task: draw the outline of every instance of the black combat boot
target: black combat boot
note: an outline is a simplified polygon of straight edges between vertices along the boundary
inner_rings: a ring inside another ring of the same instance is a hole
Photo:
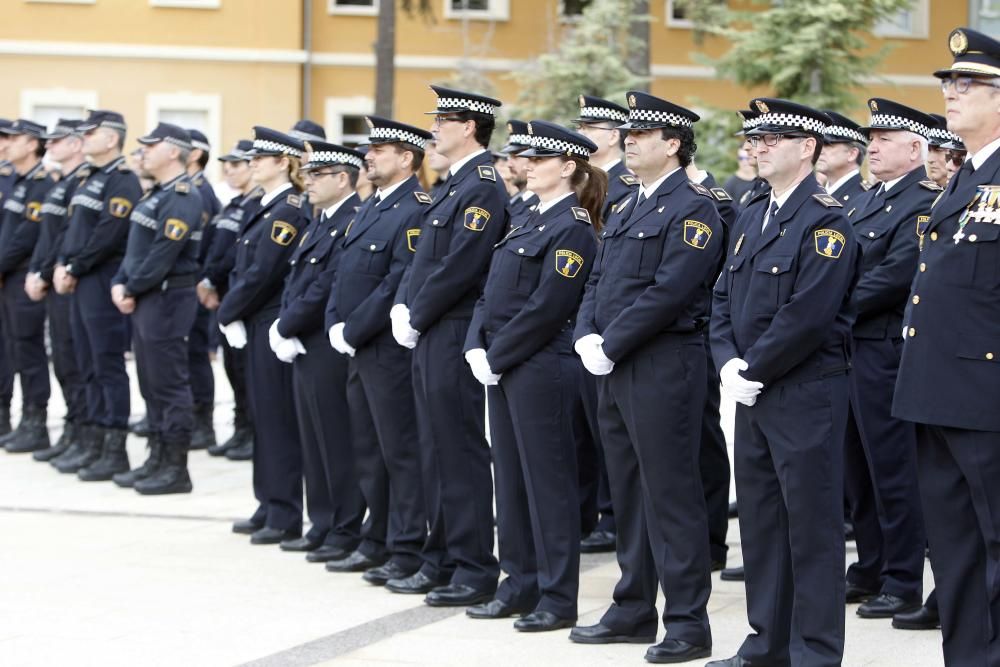
[[[149,437],[151,434],[151,430],[147,414],[140,419],[129,424],[128,429],[131,433],[139,437]]]
[[[163,461],[163,444],[159,435],[154,433],[149,436],[148,441],[148,455],[146,460],[142,465],[135,469],[114,475],[112,479],[116,485],[125,488],[132,488],[137,481],[146,479],[154,474],[159,468]]]
[[[37,461],[43,462],[50,461],[64,453],[75,443],[79,440],[80,429],[76,422],[66,421],[61,436],[54,445],[46,449],[40,450],[33,453],[33,458]]]
[[[50,440],[46,422],[47,416],[46,406],[26,405],[18,428],[21,432],[3,446],[8,453],[26,453],[50,448]]]
[[[144,495],[159,495],[185,493],[190,493],[193,487],[187,468],[188,442],[165,443],[163,445],[163,457],[162,464],[153,475],[135,482],[134,487],[137,492]]]
[[[51,462],[61,473],[74,473],[96,461],[100,456],[103,446],[105,428],[97,425],[88,425],[83,427],[83,433],[81,437],[81,447],[78,453],[71,457],[69,450]]]
[[[129,462],[126,449],[126,441],[129,432],[125,429],[106,429],[105,432],[101,454],[97,460],[76,472],[81,481],[109,481],[117,474],[129,471]]]
[[[248,428],[242,435],[240,442],[227,450],[225,453],[225,457],[230,460],[237,461],[245,461],[252,460],[254,447],[254,437],[252,429]]]
[[[191,440],[190,450],[195,450],[206,449],[217,446],[217,442],[213,424],[214,404],[208,403],[196,403],[194,406],[194,427]]]
[[[223,456],[230,450],[240,446],[248,440],[252,439],[252,431],[248,424],[241,426],[236,426],[232,436],[224,442],[215,446],[210,446],[207,451],[211,456]]]
[[[0,406],[0,437],[5,436],[11,432],[11,428],[10,409],[9,405]]]
[[[89,429],[94,428],[91,424],[80,424],[76,426],[74,437],[71,441],[69,446],[64,452],[49,460],[50,465],[57,467],[59,462],[64,462],[81,455],[85,448]]]
[[[8,427],[6,433],[0,437],[0,447],[6,448],[7,444],[14,441],[20,434],[24,425],[28,410],[27,406],[24,406],[21,414],[21,418],[17,426],[12,429],[10,427],[10,415],[9,408],[7,413],[8,421],[7,420]]]

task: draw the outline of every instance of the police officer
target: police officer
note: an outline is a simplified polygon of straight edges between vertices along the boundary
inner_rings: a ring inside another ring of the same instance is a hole
[[[13,189],[3,203],[3,215],[0,227],[0,279],[2,283],[2,314],[7,355],[19,377],[22,394],[22,413],[20,422],[14,431],[0,438],[0,442],[8,452],[29,452],[50,447],[46,423],[47,404],[50,394],[49,372],[45,347],[45,306],[31,300],[23,290],[29,262],[39,234],[42,203],[55,182],[45,172],[41,159],[45,151],[45,127],[26,119],[19,119],[2,131],[10,137],[5,153],[18,176]]]
[[[646,659],[652,662],[680,662],[710,655],[712,642],[706,606],[711,589],[708,526],[698,460],[706,371],[702,329],[707,323],[709,288],[721,251],[722,224],[709,193],[689,181],[685,170],[695,151],[693,125],[699,117],[687,109],[639,91],[628,92],[629,121],[624,124],[626,159],[642,183],[637,195],[620,203],[604,233],[599,257],[589,280],[575,330],[575,348],[588,372],[598,376],[599,419],[618,531],[617,554],[622,573],[614,594],[614,603],[596,625],[574,628],[569,637],[578,643],[654,642],[656,633],[656,587],[658,581],[666,596],[664,619],[668,638],[647,650]]]
[[[416,252],[424,213],[432,199],[420,189],[417,178],[430,132],[385,118],[368,116],[370,130],[365,161],[369,180],[377,186],[376,194],[362,206],[343,241],[341,264],[327,304],[326,321],[331,345],[348,359],[347,395],[359,479],[367,501],[370,521],[380,520],[381,533],[369,530],[358,550],[342,561],[328,564],[328,569],[339,571],[365,571],[364,579],[375,586],[414,575],[423,564],[422,549],[427,537],[427,514],[421,479],[421,457],[412,380],[412,352],[393,341],[388,313],[404,272]]]
[[[834,111],[823,110],[833,121],[826,129],[823,138],[823,147],[815,171],[827,177],[826,188],[828,192],[842,203],[847,211],[852,208],[863,194],[869,190],[871,186],[861,178],[860,169],[866,157],[867,139],[856,122]]]
[[[120,113],[95,109],[77,129],[84,134],[83,151],[92,166],[90,176],[80,185],[70,201],[69,222],[53,278],[53,286],[58,294],[72,294],[72,330],[77,359],[86,385],[87,413],[78,448],[71,447],[52,462],[60,472],[74,472],[99,459],[106,435],[117,442],[119,430],[127,429],[130,399],[128,375],[125,368],[124,352],[129,347],[125,317],[111,302],[111,283],[124,254],[130,213],[141,195],[139,179],[127,166],[122,151],[127,127]]]
[[[86,412],[85,388],[74,352],[70,316],[71,308],[69,296],[49,291],[59,251],[66,233],[69,203],[77,188],[90,174],[90,167],[86,164],[82,150],[83,138],[77,130],[82,121],[60,118],[52,131],[44,135],[47,145],[47,158],[59,164],[61,178],[49,191],[42,205],[39,236],[30,261],[24,289],[33,301],[44,301],[48,317],[53,371],[59,383],[66,406],[66,412],[62,434],[54,446],[34,453],[34,460],[48,461],[63,453],[78,437],[79,429]]]
[[[502,151],[507,157],[511,182],[506,185],[517,189],[516,193],[510,198],[508,204],[511,228],[523,225],[524,220],[533,212],[538,202],[538,196],[527,188],[527,160],[519,158],[519,154],[530,147],[527,122],[513,119],[507,122],[508,138]]]
[[[218,309],[219,324],[230,345],[237,348],[247,347],[247,384],[254,429],[253,476],[254,494],[260,504],[252,516],[233,525],[233,532],[251,535],[251,544],[275,544],[302,536],[302,458],[295,412],[291,366],[277,359],[270,348],[268,332],[280,310],[283,285],[295,247],[293,242],[309,221],[301,208],[301,181],[298,174],[303,147],[300,141],[273,129],[257,126],[254,130],[254,145],[248,153],[254,180],[265,192],[254,215],[248,219],[237,241],[237,253],[228,291]]]
[[[822,133],[831,120],[822,112],[784,100],[757,98],[751,103],[760,113],[758,126],[750,132],[761,176],[773,186],[770,194],[748,204],[732,233],[733,241],[714,294],[711,341],[724,392],[737,401],[735,436],[735,473],[740,495],[739,517],[743,543],[749,623],[754,630],[733,658],[708,664],[715,666],[792,664],[791,647],[794,643],[797,663],[831,667],[842,663],[844,640],[843,438],[846,425],[851,313],[850,294],[856,277],[859,247],[839,201],[821,189],[812,172],[822,146]]]
[[[996,331],[1000,317],[996,302],[1000,289],[1000,233],[997,188],[1000,183],[1000,114],[998,108],[1000,77],[1000,42],[974,30],[960,28],[951,32],[948,45],[955,61],[952,66],[934,73],[941,81],[949,129],[961,137],[970,155],[935,205],[923,230],[922,249],[903,320],[904,343],[893,404],[893,416],[917,423],[917,457],[919,482],[942,627],[944,662],[949,665],[990,665],[1000,656],[1000,597],[998,589],[1000,527],[996,521],[1000,508],[1000,419],[995,398],[1000,388]]]
[[[13,390],[13,372],[11,368],[11,361],[8,357],[4,345],[0,343],[0,436],[6,435],[11,431],[10,414],[10,406]],[[2,206],[13,189],[17,176],[16,170],[6,158],[6,149],[11,137],[3,131],[12,125],[12,121],[5,119],[0,119],[0,206]],[[2,318],[0,318],[0,341],[2,338]]]
[[[494,245],[508,228],[507,194],[487,148],[500,102],[484,96],[433,86],[438,98],[432,128],[437,150],[452,160],[447,192],[427,208],[418,249],[398,291],[391,315],[394,338],[406,347],[414,348],[413,379],[420,434],[423,478],[430,530],[424,549],[425,565],[412,577],[387,581],[389,591],[408,593],[428,593],[426,603],[437,606],[475,604],[493,599],[500,570],[493,554],[492,478],[484,424],[484,392],[462,360],[462,347],[475,303],[479,297]]]
[[[268,332],[271,349],[281,361],[292,362],[294,399],[302,452],[307,508],[311,524],[310,531],[300,538],[281,542],[281,550],[313,552],[323,547],[345,556],[357,546],[365,507],[356,476],[346,395],[347,359],[330,348],[324,324],[324,312],[336,269],[341,236],[355,214],[360,202],[353,189],[362,161],[360,153],[335,144],[308,141],[304,144],[310,160],[303,166],[310,203],[323,210],[308,226],[290,260],[291,267],[281,299],[281,311]],[[288,339],[297,339],[306,352],[300,354],[296,345]]]
[[[736,111],[741,119],[741,134],[744,139],[743,149],[747,151],[749,159],[753,167],[758,173],[749,187],[738,200],[737,205],[738,210],[741,211],[754,199],[771,189],[769,183],[759,175],[755,154],[749,141],[747,133],[759,124],[759,111],[751,109],[741,109]]]
[[[949,178],[949,173],[947,169],[948,150],[944,145],[954,139],[960,140],[957,136],[947,130],[947,120],[942,115],[931,113],[927,115],[935,122],[929,129],[928,142],[928,156],[926,166],[928,178],[943,188],[947,185]]]
[[[227,185],[237,192],[211,223],[214,230],[210,247],[202,267],[202,277],[196,289],[202,306],[215,311],[228,289],[229,275],[235,261],[236,241],[246,220],[250,218],[259,202],[262,191],[252,180],[247,152],[252,148],[252,140],[239,140],[230,152],[217,158],[223,165],[223,172]],[[252,456],[253,435],[247,397],[245,363],[246,351],[231,347],[223,336],[221,342],[224,368],[234,394],[234,430],[230,439],[206,449],[211,456],[224,456],[232,460],[250,460]]]
[[[424,160],[428,167],[436,176],[431,186],[429,194],[433,200],[437,199],[441,191],[446,190],[451,160],[437,151],[433,140],[426,141]],[[368,148],[363,146],[358,148],[366,153]],[[363,170],[361,176],[367,179],[366,171]],[[510,183],[506,184],[510,187]]]
[[[521,613],[513,628],[527,633],[571,627],[576,622],[579,581],[580,530],[575,445],[572,429],[574,406],[579,398],[578,379],[582,370],[572,351],[573,322],[596,251],[596,237],[590,218],[598,220],[606,197],[607,176],[587,162],[596,145],[586,137],[552,123],[537,120],[527,124],[532,147],[520,153],[528,162],[528,182],[540,202],[523,227],[514,227],[495,249],[483,295],[477,304],[465,343],[465,357],[478,381],[487,387],[497,492],[497,525],[502,569],[508,574],[491,602],[467,609],[471,618],[502,618]]]
[[[921,604],[925,539],[916,471],[916,436],[913,424],[891,417],[892,394],[902,346],[900,332],[906,297],[917,266],[918,236],[930,218],[931,207],[942,188],[926,178],[925,159],[932,118],[908,106],[875,97],[867,102],[872,116],[869,124],[871,172],[882,183],[847,213],[863,251],[862,274],[851,297],[857,318],[853,326],[854,348],[850,386],[851,396],[845,452],[845,474],[858,552],[858,561],[847,573],[847,601],[867,598],[856,612],[862,618],[890,618],[895,614],[915,611]]]
[[[203,206],[196,187],[185,171],[192,145],[189,132],[178,126],[160,122],[152,132],[138,139],[143,148],[141,163],[142,174],[155,183],[133,210],[125,257],[112,282],[112,300],[121,313],[132,316],[133,343],[139,379],[145,390],[152,443],[144,474],[134,476],[133,489],[144,495],[187,493],[193,489],[186,463],[193,425],[187,338],[193,324],[198,303],[195,296]],[[112,444],[107,440],[101,461],[80,473],[107,479],[128,469],[124,432]]]

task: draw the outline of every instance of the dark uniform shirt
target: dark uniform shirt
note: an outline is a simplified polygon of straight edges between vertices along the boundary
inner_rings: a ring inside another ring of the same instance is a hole
[[[209,254],[213,241],[215,227],[210,224],[220,212],[222,206],[211,185],[205,176],[203,171],[200,171],[189,178],[197,190],[201,198],[203,210],[203,216],[200,231],[202,232],[198,255],[199,262],[204,265]]]
[[[610,217],[613,208],[627,197],[637,192],[641,181],[629,171],[623,162],[619,160],[607,171],[608,183],[608,189],[602,213],[602,220],[606,224]]]
[[[70,200],[78,187],[90,175],[91,167],[85,163],[82,163],[68,173],[50,189],[42,205],[42,218],[39,237],[34,249],[29,265],[30,272],[39,274],[46,283],[51,283],[53,279],[54,269],[66,233]]]
[[[740,197],[737,203],[738,210],[741,211],[748,206],[750,202],[765,193],[769,193],[771,189],[770,184],[765,180],[758,176],[752,181],[751,185]]]
[[[532,193],[525,197],[525,194],[529,191],[522,191],[510,199],[508,204],[509,218],[509,229],[524,225],[530,215],[534,212],[538,205],[539,201],[538,196]]]
[[[198,268],[197,253],[201,235],[202,203],[198,192],[187,175],[181,175],[164,184],[157,183],[146,193],[135,207],[130,216],[131,228],[128,235],[126,253],[112,284],[123,284],[128,295],[139,297],[152,290],[165,289],[175,280],[178,286],[194,287]]]
[[[870,190],[871,186],[863,180],[860,173],[855,174],[845,182],[838,187],[836,191],[830,192],[831,195],[843,204],[846,210],[854,207],[866,192]]]
[[[16,171],[13,166],[9,161],[3,160],[0,163],[0,205],[1,207],[12,190],[17,178]]]
[[[34,248],[39,236],[42,217],[42,206],[46,196],[54,184],[54,180],[48,176],[40,163],[23,175],[19,176],[9,196],[2,205],[3,221],[0,225],[0,274],[7,274],[14,271],[27,268]]]
[[[252,217],[259,205],[263,190],[258,186],[245,195],[237,195],[230,200],[215,218],[211,221],[210,226],[213,230],[210,242],[204,236],[201,244],[209,249],[202,268],[202,278],[207,278],[221,297],[228,289],[229,275],[234,265],[236,253],[236,241],[246,221]]]

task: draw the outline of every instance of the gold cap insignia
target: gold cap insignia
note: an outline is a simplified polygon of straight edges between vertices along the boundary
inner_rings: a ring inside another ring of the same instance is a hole
[[[756,100],[755,105],[760,113],[764,114],[769,113],[769,108],[766,103],[761,100]]]
[[[374,124],[373,123],[369,117],[365,117],[365,120],[370,130],[374,128]]]
[[[636,99],[634,95],[629,95],[628,102],[630,107],[632,108],[636,108],[637,104]]]
[[[580,95],[579,98],[579,106],[582,108],[586,106],[585,98],[584,95]]]
[[[508,123],[507,126],[507,130],[509,134],[512,134],[514,131],[511,123]]]
[[[530,121],[527,125],[528,133],[530,135],[534,135],[532,123],[531,125]]]
[[[876,100],[870,100],[869,104],[870,108],[873,112],[878,112],[878,105]]]
[[[965,54],[969,47],[968,39],[964,32],[956,28],[951,34],[949,38],[949,48],[954,56],[959,56]]]

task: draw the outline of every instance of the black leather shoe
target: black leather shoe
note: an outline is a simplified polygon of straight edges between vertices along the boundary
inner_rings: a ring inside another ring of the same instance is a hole
[[[860,605],[856,613],[859,617],[871,619],[882,618],[891,618],[898,613],[906,613],[918,611],[922,605],[918,602],[912,602],[891,594],[881,594],[876,597],[871,599]]]
[[[894,614],[891,624],[893,628],[907,630],[932,630],[940,628],[941,624],[939,614],[936,608],[930,608],[923,604],[919,609],[910,612]]]
[[[715,661],[711,661],[706,663],[705,667],[754,667],[751,663],[742,658],[742,657],[738,655],[727,659]]]
[[[736,566],[738,567],[724,568],[720,573],[720,579],[724,581],[745,581],[745,577],[744,566]]]
[[[725,569],[725,560],[712,560],[711,563],[711,571],[721,571]]]
[[[297,552],[307,552],[312,551],[318,548],[322,545],[321,541],[305,536],[297,539],[282,541],[279,548],[284,551]]]
[[[363,575],[362,578],[369,583],[378,586],[383,586],[391,579],[404,579],[415,573],[412,569],[406,569],[396,563],[389,561],[383,565],[366,570]]]
[[[325,566],[327,571],[336,572],[362,572],[379,566],[385,563],[385,559],[379,560],[373,559],[364,554],[359,551],[355,550],[345,558],[338,560],[328,561]]]
[[[250,543],[256,545],[264,545],[279,544],[283,541],[295,540],[301,536],[301,528],[284,529],[278,529],[265,526],[252,533]]]
[[[232,524],[232,532],[239,534],[252,534],[264,527],[264,524],[257,522],[252,519],[247,519],[243,520],[237,521]]]
[[[251,436],[241,444],[228,449],[223,453],[226,459],[234,461],[248,461],[253,459],[254,440]]]
[[[659,664],[667,664],[685,662],[711,656],[711,647],[699,646],[681,640],[667,638],[657,645],[649,647],[644,657],[647,662]]]
[[[595,530],[581,540],[580,548],[582,553],[590,553],[613,552],[616,550],[616,536],[615,532]]]
[[[728,507],[727,516],[730,519],[738,518],[738,506],[736,502],[731,502]]]
[[[466,615],[471,618],[478,619],[500,619],[529,614],[531,613],[531,609],[517,607],[500,600],[494,599],[486,603],[473,606],[466,609]]]
[[[572,629],[569,637],[572,642],[584,644],[601,644],[624,643],[649,644],[654,642],[656,638],[655,632],[648,634],[622,634],[599,623],[591,626],[577,626]]]
[[[879,595],[879,591],[848,583],[846,586],[846,604],[852,604],[863,603]]]
[[[323,563],[331,561],[343,560],[349,556],[351,552],[345,549],[339,547],[323,545],[313,551],[306,553],[306,560],[311,563]]]
[[[424,601],[427,605],[435,607],[462,606],[471,606],[490,601],[495,593],[482,591],[463,584],[451,584],[430,590]]]
[[[533,611],[514,622],[513,626],[516,631],[523,632],[544,632],[573,627],[576,623],[576,619],[561,618],[550,612],[546,611]]]
[[[392,592],[403,594],[427,594],[432,590],[446,585],[448,582],[430,578],[421,572],[418,572],[408,577],[401,579],[391,579],[386,582],[385,587]]]

